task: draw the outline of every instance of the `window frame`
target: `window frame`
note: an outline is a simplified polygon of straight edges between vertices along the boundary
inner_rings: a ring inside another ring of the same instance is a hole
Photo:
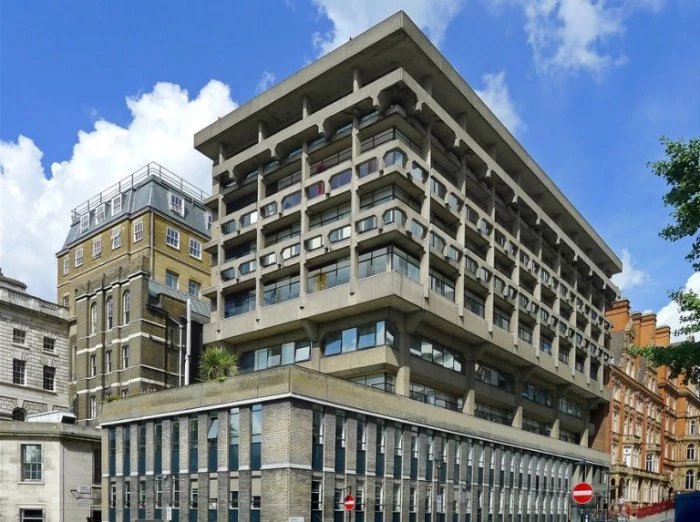
[[[194,238],[189,238],[189,255],[194,258],[200,260],[202,259],[202,243]]]
[[[166,245],[167,245],[177,250],[180,250],[180,231],[174,228],[168,226],[166,229]]]
[[[132,228],[133,236],[133,243],[136,243],[144,239],[144,220],[139,220],[134,223]]]

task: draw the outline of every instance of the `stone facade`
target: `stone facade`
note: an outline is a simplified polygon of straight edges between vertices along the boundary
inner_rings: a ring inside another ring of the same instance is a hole
[[[68,369],[69,365],[68,348],[68,309],[32,296],[26,292],[26,284],[4,277],[0,271],[0,420],[24,420],[27,415],[68,409]]]
[[[100,432],[93,429],[58,423],[0,421],[0,512],[0,519],[4,522],[20,521],[32,515],[45,522],[72,522],[90,520],[96,522],[101,520],[101,487]]]

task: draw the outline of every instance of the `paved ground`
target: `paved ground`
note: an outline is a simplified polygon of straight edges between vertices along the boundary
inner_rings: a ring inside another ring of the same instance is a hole
[[[675,514],[675,510],[668,510],[670,511],[659,513],[659,514],[646,517],[638,519],[631,519],[631,522],[635,520],[639,522],[673,522]]]

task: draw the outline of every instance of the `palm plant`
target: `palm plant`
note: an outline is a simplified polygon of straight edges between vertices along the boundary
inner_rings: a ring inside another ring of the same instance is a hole
[[[230,352],[224,347],[220,345],[213,345],[206,348],[203,353],[201,358],[200,367],[201,376],[203,380],[216,380],[223,381],[228,377],[238,375],[238,357],[234,354]]]

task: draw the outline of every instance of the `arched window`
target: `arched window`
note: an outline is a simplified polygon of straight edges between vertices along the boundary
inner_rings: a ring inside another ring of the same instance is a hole
[[[693,444],[689,444],[687,448],[687,460],[694,460],[695,458],[695,445]]]
[[[106,312],[107,330],[111,330],[113,326],[113,300],[111,296],[107,298],[106,303]]]
[[[694,471],[690,470],[686,472],[685,481],[685,490],[694,490],[695,488],[695,476]]]
[[[122,309],[123,319],[122,324],[127,325],[130,320],[130,295],[129,291],[125,291],[123,295]]]
[[[95,334],[97,327],[97,305],[98,304],[94,303],[91,305],[90,314],[90,335]]]
[[[26,412],[21,408],[15,408],[12,413],[12,420],[15,421],[25,421],[26,419]]]

